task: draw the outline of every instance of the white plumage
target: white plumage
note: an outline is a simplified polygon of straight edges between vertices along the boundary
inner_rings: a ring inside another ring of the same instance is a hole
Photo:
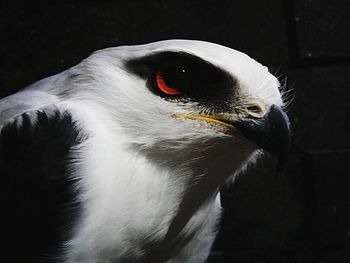
[[[226,124],[226,112],[217,109],[221,99],[227,106],[233,119],[240,120],[245,118],[258,119],[266,114],[271,105],[283,106],[277,79],[268,72],[267,68],[240,52],[212,43],[184,40],[168,40],[145,45],[110,48],[96,52],[76,66],[57,75],[44,79],[21,91],[0,101],[0,128],[14,122],[20,128],[24,113],[29,114],[32,126],[37,122],[37,111],[44,112],[50,117],[58,113],[69,113],[82,141],[69,149],[69,160],[65,162],[70,180],[74,183],[74,198],[72,205],[77,204],[80,208],[73,225],[70,236],[49,253],[50,260],[61,259],[67,263],[152,262],[204,262],[208,255],[217,230],[220,214],[219,187],[239,174],[262,153],[258,142],[243,135],[244,131],[233,127],[234,122]],[[200,59],[203,67],[210,66],[233,79],[233,92],[212,101],[201,95],[192,100],[190,93],[182,98],[161,95],[149,88],[157,63],[177,56],[186,56],[185,60]],[[146,77],[138,72],[138,67],[152,75]],[[152,70],[146,67],[152,63]]]

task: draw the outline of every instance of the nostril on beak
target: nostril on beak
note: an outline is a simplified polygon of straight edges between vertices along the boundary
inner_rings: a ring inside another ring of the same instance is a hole
[[[259,118],[263,117],[266,112],[266,108],[263,104],[257,103],[255,104],[251,104],[246,106],[246,113],[247,113],[249,117],[258,118]]]

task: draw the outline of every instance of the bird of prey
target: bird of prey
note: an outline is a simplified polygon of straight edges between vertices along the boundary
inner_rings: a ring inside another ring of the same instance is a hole
[[[219,196],[220,187],[238,175],[265,152],[280,156],[286,155],[289,139],[289,122],[284,110],[279,81],[265,67],[241,52],[213,43],[189,40],[166,40],[149,44],[109,48],[97,51],[77,65],[61,73],[44,79],[14,94],[0,100],[0,160],[2,220],[2,257],[11,262],[115,263],[122,262],[205,262],[216,234],[221,211]]]

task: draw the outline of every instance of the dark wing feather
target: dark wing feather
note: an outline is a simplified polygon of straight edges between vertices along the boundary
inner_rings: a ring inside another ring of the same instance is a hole
[[[60,255],[55,255],[63,241],[67,240],[71,234],[74,221],[79,213],[79,204],[75,198],[77,194],[74,188],[76,182],[70,177],[71,149],[81,143],[85,138],[75,124],[69,112],[63,112],[55,111],[49,115],[42,111],[35,111],[30,114],[24,113],[2,127],[0,137],[0,161],[2,229],[1,234],[4,251],[1,256],[5,255],[9,262],[60,262],[53,259]]]

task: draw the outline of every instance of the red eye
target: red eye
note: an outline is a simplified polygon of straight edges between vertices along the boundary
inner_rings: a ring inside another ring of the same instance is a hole
[[[159,89],[164,93],[168,95],[177,95],[181,94],[181,92],[175,88],[170,87],[166,82],[161,72],[157,72],[156,77],[156,81]]]

